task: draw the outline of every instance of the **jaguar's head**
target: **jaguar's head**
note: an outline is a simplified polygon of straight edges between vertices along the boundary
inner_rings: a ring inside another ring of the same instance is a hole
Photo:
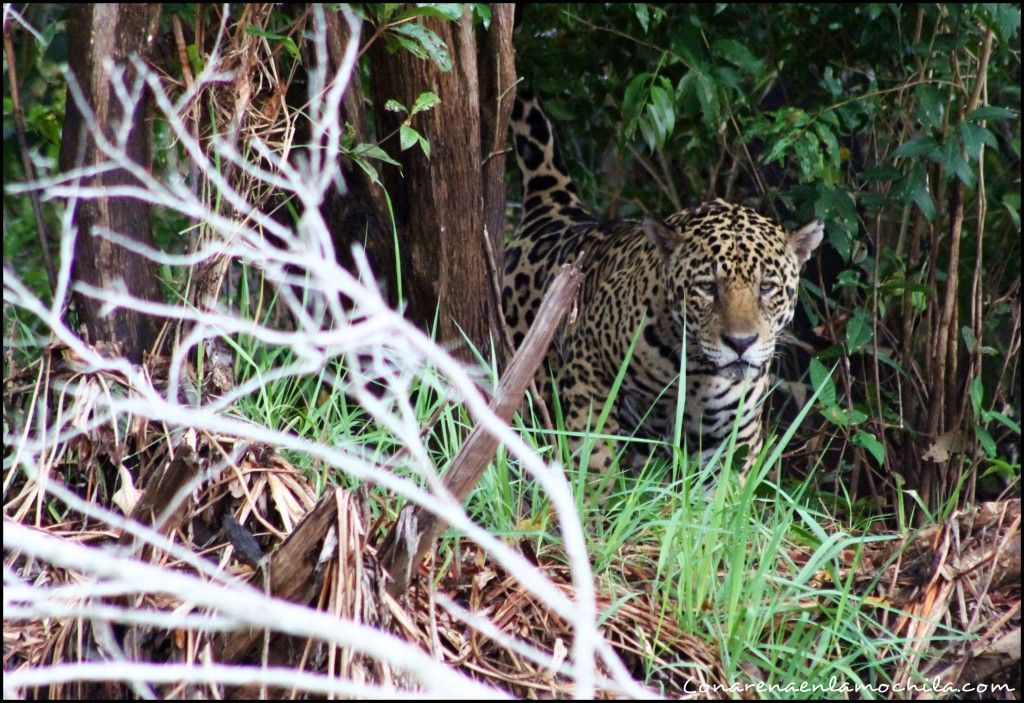
[[[795,308],[800,269],[823,238],[823,225],[818,219],[791,233],[748,208],[715,200],[661,222],[650,216],[645,217],[643,227],[646,235],[655,242],[664,259],[670,280],[672,317],[685,331],[688,361],[711,373],[731,379],[752,378],[771,360],[779,334],[792,319]]]

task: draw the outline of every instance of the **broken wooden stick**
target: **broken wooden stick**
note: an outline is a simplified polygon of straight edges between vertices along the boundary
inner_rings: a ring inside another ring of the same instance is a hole
[[[307,603],[313,598],[322,578],[325,560],[333,557],[334,548],[325,548],[325,544],[333,540],[336,547],[336,530],[333,538],[330,533],[337,520],[337,500],[335,493],[338,489],[328,489],[313,508],[269,557],[264,559],[264,573],[269,575],[266,587],[269,594],[277,598],[303,604]],[[239,631],[230,631],[221,636],[216,643],[216,660],[224,663],[241,661],[252,654],[263,635],[261,630],[246,629]]]
[[[567,264],[559,268],[542,301],[535,320],[505,371],[490,405],[491,410],[505,422],[509,421],[513,413],[521,404],[525,391],[545,358],[556,331],[575,300],[581,271],[575,266]],[[387,590],[393,596],[403,593],[408,586],[413,567],[422,560],[430,546],[446,527],[446,523],[437,515],[420,506],[409,505],[405,507],[382,543],[381,563],[392,578]],[[443,485],[461,502],[468,496],[495,455],[498,439],[478,422],[443,477]]]
[[[173,456],[165,466],[158,468],[151,473],[146,482],[146,486],[130,513],[130,519],[158,530],[164,534],[171,535],[180,525],[185,515],[185,505],[183,500],[171,515],[161,524],[155,524],[156,520],[167,508],[186,484],[194,479],[200,471],[200,464],[193,447],[183,440],[175,450]],[[117,541],[122,546],[132,544],[134,540],[132,533],[124,530]],[[144,548],[143,554],[149,554],[149,545]]]

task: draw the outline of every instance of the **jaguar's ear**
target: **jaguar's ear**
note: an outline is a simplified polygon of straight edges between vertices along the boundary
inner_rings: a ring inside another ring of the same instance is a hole
[[[790,249],[796,256],[800,265],[807,261],[812,253],[822,241],[824,230],[823,221],[816,219],[790,234],[788,244]]]
[[[674,229],[659,219],[649,214],[644,215],[642,226],[644,232],[647,238],[656,245],[660,253],[666,257],[672,253],[681,240],[679,233]]]

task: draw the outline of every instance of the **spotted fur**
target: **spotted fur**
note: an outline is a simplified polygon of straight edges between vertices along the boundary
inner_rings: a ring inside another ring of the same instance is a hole
[[[761,406],[768,388],[768,369],[779,333],[793,318],[800,268],[821,241],[823,225],[816,220],[791,234],[753,210],[717,199],[674,214],[662,221],[648,215],[642,220],[599,221],[584,207],[558,152],[550,123],[534,98],[520,93],[512,113],[511,128],[524,186],[522,221],[505,253],[503,309],[517,347],[532,323],[550,275],[560,264],[581,261],[582,279],[576,317],[557,339],[547,364],[555,378],[568,430],[586,430],[601,412],[634,336],[637,340],[631,361],[602,433],[629,434],[672,442],[681,358],[685,352],[685,438],[690,450],[698,449],[705,462],[738,424],[737,441],[750,445],[749,458],[761,447]],[[591,455],[590,467],[604,470],[614,456],[602,442]]]

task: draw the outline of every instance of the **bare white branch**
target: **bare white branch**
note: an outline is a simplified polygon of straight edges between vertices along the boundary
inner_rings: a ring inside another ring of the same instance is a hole
[[[293,688],[327,696],[337,696],[392,700],[419,700],[461,698],[483,695],[487,698],[502,698],[495,691],[488,691],[470,696],[451,695],[443,686],[431,686],[420,692],[340,679],[333,676],[319,675],[290,668],[206,664],[199,666],[169,663],[159,664],[127,662],[110,662],[96,663],[84,662],[73,664],[64,664],[34,669],[23,669],[4,673],[4,698],[17,699],[19,690],[26,687],[41,686],[78,681],[117,681],[147,683],[213,684],[238,686],[261,685]]]
[[[112,555],[104,551],[59,539],[5,519],[4,526],[5,548],[43,559],[50,563],[100,578],[132,582],[141,591],[167,594],[219,612],[242,626],[270,629],[292,635],[317,638],[364,653],[415,676],[426,690],[448,690],[459,695],[494,697],[497,692],[473,681],[434,660],[416,647],[386,633],[356,622],[338,620],[326,613],[269,597],[247,585],[235,584],[229,586],[213,584],[183,573]]]

